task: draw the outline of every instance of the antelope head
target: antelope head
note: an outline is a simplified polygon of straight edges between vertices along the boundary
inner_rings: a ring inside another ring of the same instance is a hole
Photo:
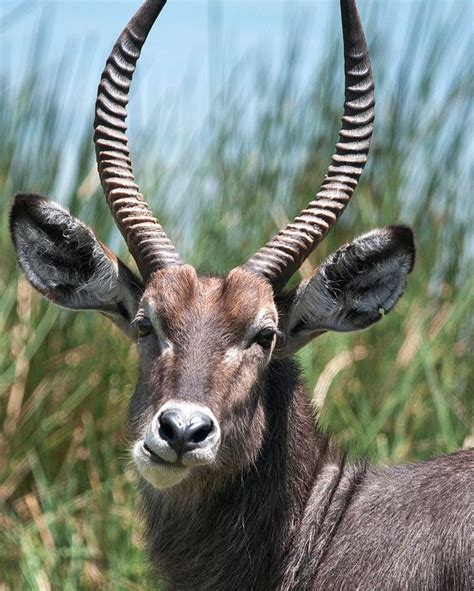
[[[63,207],[43,197],[29,194],[17,194],[11,213],[11,232],[18,260],[30,283],[50,301],[73,310],[96,310],[110,317],[128,336],[138,341],[140,371],[138,384],[129,409],[134,460],[142,477],[159,490],[220,472],[233,473],[255,461],[265,435],[266,415],[264,393],[265,376],[272,360],[286,358],[324,331],[350,331],[368,327],[390,311],[402,294],[415,259],[412,231],[403,225],[374,230],[339,249],[294,290],[284,289],[290,278],[331,229],[350,200],[367,158],[374,117],[374,94],[369,56],[355,0],[341,0],[345,66],[345,101],[339,140],[320,190],[305,209],[249,260],[224,277],[201,277],[183,261],[142,197],[133,175],[126,133],[128,93],[136,62],[151,27],[166,1],[147,0],[120,35],[106,64],[98,90],[94,136],[99,175],[109,208],[138,266],[141,278],[135,275],[90,230]]]

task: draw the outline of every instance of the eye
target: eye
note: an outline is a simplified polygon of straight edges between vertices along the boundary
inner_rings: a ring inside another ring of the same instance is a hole
[[[138,318],[135,322],[135,327],[136,325],[139,337],[144,337],[148,335],[152,332],[153,328],[151,321],[147,318],[145,317],[141,317],[143,318]]]
[[[255,342],[259,345],[264,348],[268,348],[272,345],[274,337],[276,333],[275,328],[271,327],[265,327],[256,335]]]

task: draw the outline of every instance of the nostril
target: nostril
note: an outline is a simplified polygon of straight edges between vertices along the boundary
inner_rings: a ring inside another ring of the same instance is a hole
[[[164,412],[159,419],[159,433],[160,437],[169,443],[179,442],[183,438],[184,430],[184,425],[179,415],[175,412]]]
[[[214,426],[211,418],[203,414],[199,414],[193,416],[185,432],[185,438],[188,445],[197,444],[205,441],[214,430]]]
[[[189,441],[193,443],[199,443],[205,440],[212,431],[214,427],[209,423],[208,425],[204,425],[197,428],[189,433]]]
[[[169,424],[165,423],[161,423],[159,431],[161,437],[166,440],[170,440],[174,438],[175,434],[174,433],[173,427]]]

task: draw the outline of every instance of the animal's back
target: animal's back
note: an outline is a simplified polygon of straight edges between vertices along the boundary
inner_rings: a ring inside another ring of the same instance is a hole
[[[370,467],[353,491],[351,499],[333,534],[331,542],[317,569],[312,589],[388,590],[465,591],[474,589],[474,542],[474,450],[465,450],[418,464],[385,468]]]

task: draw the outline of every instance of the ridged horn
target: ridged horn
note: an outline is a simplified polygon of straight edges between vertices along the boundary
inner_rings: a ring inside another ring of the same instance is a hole
[[[161,268],[183,264],[174,246],[148,207],[134,179],[126,132],[127,128],[126,124],[128,96],[132,78],[142,47],[153,24],[167,0],[146,0],[125,28],[116,42],[108,59],[99,84],[95,113],[94,128],[94,138],[98,171],[107,202],[115,220],[142,275],[145,280],[155,271]]]
[[[341,0],[342,27],[343,31],[345,72],[345,96],[344,111],[339,138],[332,160],[320,189],[316,196],[294,221],[288,225],[276,235],[245,264],[246,268],[264,276],[270,281],[276,291],[282,288],[303,262],[328,233],[344,210],[352,196],[367,159],[373,127],[375,99],[369,54],[363,30],[355,0]]]

